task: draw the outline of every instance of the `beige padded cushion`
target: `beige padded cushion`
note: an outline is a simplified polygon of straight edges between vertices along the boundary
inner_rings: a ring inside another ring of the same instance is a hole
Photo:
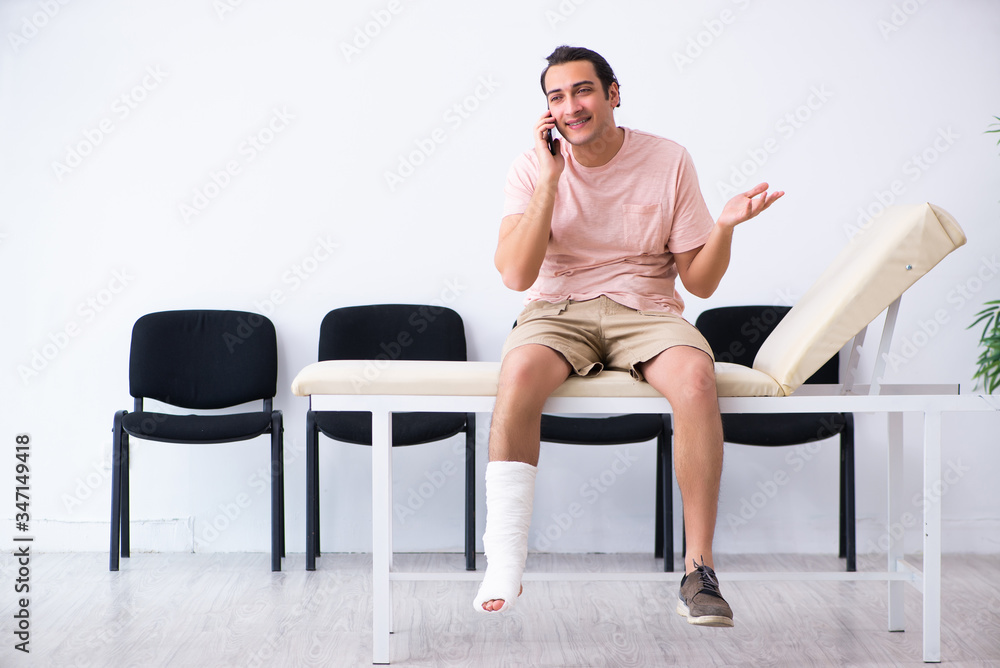
[[[498,362],[410,361],[375,361],[336,360],[315,363],[304,368],[293,381],[292,390],[296,396],[323,395],[428,395],[451,396],[492,396],[496,394],[500,367]],[[576,376],[569,378],[552,396],[589,397],[658,397],[658,393],[646,383],[634,381],[628,372],[607,370],[594,377],[584,378]],[[715,363],[719,396],[780,396],[781,387],[766,374],[735,364]]]
[[[301,370],[292,383],[293,394],[301,396],[329,394],[334,395],[427,395],[456,396],[489,396],[497,394],[499,362],[413,361],[404,360],[382,361],[332,360],[314,363]]]
[[[929,204],[889,207],[849,243],[767,338],[754,360],[753,368],[775,379],[785,395],[790,394],[916,281],[954,250],[966,243],[966,237],[953,218],[944,210]]]
[[[718,397],[782,396],[782,387],[772,378],[763,372],[740,365],[728,363],[715,362]]]

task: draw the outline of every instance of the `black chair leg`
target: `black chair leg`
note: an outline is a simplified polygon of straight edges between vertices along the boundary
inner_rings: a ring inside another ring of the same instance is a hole
[[[846,488],[845,490],[846,478],[847,454],[845,447],[843,431],[840,436],[839,479],[839,505],[838,558],[846,558],[847,553],[846,538],[847,517],[846,510]]]
[[[283,548],[282,533],[283,535],[282,500],[283,484],[282,421],[280,412],[274,411],[272,415],[271,440],[271,460],[270,464],[271,478],[271,568],[272,572],[280,571]]]
[[[465,548],[466,570],[475,572],[476,568],[475,538],[476,522],[475,504],[476,498],[476,413],[468,413],[466,417],[466,447],[465,458],[466,462],[465,481]]]
[[[120,461],[119,471],[121,484],[120,499],[120,532],[121,536],[120,557],[130,558],[130,514],[129,509],[130,503],[129,480],[129,437],[128,433],[123,433],[121,442]]]
[[[278,427],[279,429],[279,460],[281,464],[281,474],[278,480],[279,484],[279,509],[280,531],[279,536],[281,557],[286,558],[286,538],[285,515],[285,491],[284,478],[283,441],[283,415],[281,415]]]
[[[842,477],[841,485],[842,503],[845,515],[842,526],[846,559],[846,571],[851,572],[857,571],[856,560],[856,528],[854,438],[854,422],[852,414],[845,414],[845,428],[841,434],[841,445],[843,464],[841,473]]]
[[[655,494],[654,545],[654,559],[664,558],[664,549],[663,504],[663,476],[662,469],[663,447],[662,443],[663,435],[657,437]]]
[[[119,555],[121,524],[121,455],[124,432],[122,425],[122,420],[127,411],[119,411],[114,415],[112,450],[112,484],[110,554],[109,571],[119,571]]]
[[[664,572],[674,572],[673,510],[672,495],[672,426],[670,414],[663,414],[663,432],[658,440],[658,470],[657,474],[659,494],[658,500],[661,507],[661,516],[659,522],[659,532],[662,536],[661,548],[664,560]]]
[[[318,496],[319,492],[318,477],[318,430],[313,411],[309,410],[306,417],[306,477],[307,487],[306,512],[307,518],[306,563],[306,570],[313,572],[316,568],[316,559],[319,555],[318,509],[319,505]]]
[[[317,558],[321,556],[321,516],[320,491],[320,476],[318,456],[319,432],[314,423],[314,465],[312,474],[314,478],[313,515],[313,529],[315,536],[315,555]]]

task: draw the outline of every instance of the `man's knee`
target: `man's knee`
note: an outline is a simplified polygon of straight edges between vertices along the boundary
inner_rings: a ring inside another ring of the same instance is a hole
[[[714,369],[714,364],[709,360],[701,364],[692,367],[684,380],[686,386],[690,388],[692,392],[706,395],[713,400],[717,400],[717,382]]]
[[[548,387],[550,392],[569,376],[571,367],[562,355],[553,349],[537,344],[528,344],[510,350],[506,355],[501,366],[499,382],[499,394],[510,392],[531,392]]]
[[[676,409],[680,405],[717,404],[718,398],[714,364],[709,356],[698,349],[688,347],[681,349],[670,349],[663,354],[644,370],[647,381],[665,396]]]

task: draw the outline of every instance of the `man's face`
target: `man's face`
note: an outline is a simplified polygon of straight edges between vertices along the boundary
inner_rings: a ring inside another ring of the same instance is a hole
[[[610,99],[606,98],[600,81],[592,64],[588,61],[574,61],[549,67],[545,77],[545,86],[549,109],[556,122],[558,131],[572,145],[584,145],[598,139],[605,133],[616,128],[612,112],[618,102],[617,84],[612,84],[609,91]]]

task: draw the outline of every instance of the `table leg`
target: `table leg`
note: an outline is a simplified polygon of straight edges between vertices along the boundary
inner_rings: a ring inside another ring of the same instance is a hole
[[[941,498],[943,493],[941,453],[941,412],[926,412],[924,419],[924,496],[923,500],[924,522],[923,566],[923,662],[941,662]]]
[[[391,440],[392,414],[385,410],[372,410],[372,493],[373,551],[373,664],[389,664],[391,621],[391,584],[389,578],[391,566]]]
[[[901,521],[904,491],[903,458],[903,413],[896,412],[888,414],[888,444],[887,537],[888,541],[887,558],[887,571],[895,574],[899,569],[898,563],[905,555],[903,525]],[[905,631],[904,598],[906,583],[901,581],[888,581],[888,631]]]

